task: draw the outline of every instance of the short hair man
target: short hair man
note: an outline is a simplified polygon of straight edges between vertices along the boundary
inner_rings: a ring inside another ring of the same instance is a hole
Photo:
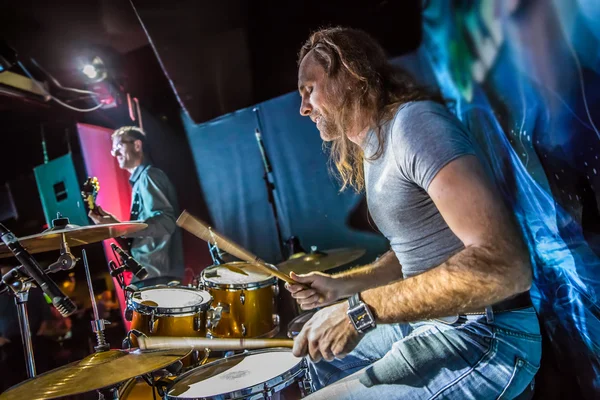
[[[130,220],[141,221],[149,225],[145,229],[134,233],[128,236],[131,240],[130,252],[132,256],[146,268],[148,275],[143,282],[135,282],[139,286],[147,286],[160,283],[167,283],[172,280],[181,280],[184,272],[183,254],[181,233],[175,222],[179,211],[175,189],[165,173],[161,170],[151,165],[145,153],[146,136],[142,129],[132,126],[118,128],[112,135],[112,148],[111,153],[117,160],[120,168],[129,172],[132,189],[132,199]],[[106,223],[116,223],[120,222],[115,216],[98,206],[96,213],[93,209],[89,214],[90,218],[97,224]]]

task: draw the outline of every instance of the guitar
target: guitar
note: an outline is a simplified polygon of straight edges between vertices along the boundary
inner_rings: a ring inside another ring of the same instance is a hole
[[[98,193],[100,189],[99,180],[95,177],[88,177],[84,183],[81,192],[83,199],[87,204],[89,210],[93,212],[97,213],[97,208],[96,201]]]
[[[98,207],[96,203],[97,196],[100,189],[99,180],[95,177],[88,177],[84,183],[82,187],[81,194],[88,207],[90,211],[98,215],[101,215],[98,210]],[[131,239],[128,239],[120,237],[115,237],[113,238],[123,249],[129,250],[131,245]]]

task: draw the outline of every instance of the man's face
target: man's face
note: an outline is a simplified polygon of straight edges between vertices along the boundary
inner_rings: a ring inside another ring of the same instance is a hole
[[[328,77],[325,70],[316,59],[313,52],[309,52],[302,61],[299,68],[298,77],[298,86],[300,95],[302,99],[300,111],[301,115],[310,117],[312,121],[316,123],[317,128],[323,141],[332,141],[342,136],[342,130],[335,121],[334,115],[339,114],[339,107],[331,100],[333,99],[331,87],[334,82]]]
[[[121,169],[129,169],[137,166],[142,157],[141,146],[141,141],[128,137],[125,135],[121,135],[113,138],[111,154],[116,158]]]

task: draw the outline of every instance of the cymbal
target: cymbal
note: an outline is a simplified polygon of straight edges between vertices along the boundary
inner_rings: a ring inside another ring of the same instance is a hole
[[[147,224],[138,222],[126,222],[120,223],[87,226],[67,225],[62,229],[49,229],[39,234],[18,238],[19,242],[26,250],[32,254],[55,250],[59,250],[61,246],[63,233],[65,235],[67,243],[70,247],[84,245],[101,241],[107,239],[121,236],[139,231],[147,227]],[[9,257],[13,255],[3,242],[0,246],[0,258]]]
[[[32,378],[12,387],[0,395],[0,400],[45,399],[76,395],[112,386],[129,379],[138,376],[166,367],[188,355],[192,349],[171,349],[151,351],[142,351],[138,349],[126,350],[113,349],[108,351],[94,353],[80,361],[76,361]]]
[[[288,274],[292,271],[298,274],[303,274],[315,271],[325,271],[351,262],[359,258],[365,254],[366,250],[353,248],[341,248],[323,251],[325,252],[318,251],[310,253],[296,253],[289,259],[277,265],[277,268],[284,273]]]

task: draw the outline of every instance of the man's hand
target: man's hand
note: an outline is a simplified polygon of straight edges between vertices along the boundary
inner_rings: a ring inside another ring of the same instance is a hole
[[[344,302],[330,306],[319,311],[306,323],[301,331],[294,340],[293,354],[299,358],[308,354],[313,361],[317,362],[323,359],[327,361],[331,361],[335,358],[341,359],[354,349],[359,342],[361,337],[355,329],[346,313],[348,306],[347,302]]]
[[[328,305],[338,300],[341,296],[340,283],[337,279],[330,275],[319,272],[313,272],[303,275],[298,275],[291,271],[290,277],[294,280],[304,285],[285,284],[286,288],[296,300],[303,310],[308,310]]]
[[[0,347],[6,344],[11,342],[10,340],[4,337],[0,336]]]
[[[96,209],[89,212],[88,215],[92,220],[96,224],[108,224],[119,223],[121,222],[115,216],[108,212],[104,210],[99,206],[96,206]]]

